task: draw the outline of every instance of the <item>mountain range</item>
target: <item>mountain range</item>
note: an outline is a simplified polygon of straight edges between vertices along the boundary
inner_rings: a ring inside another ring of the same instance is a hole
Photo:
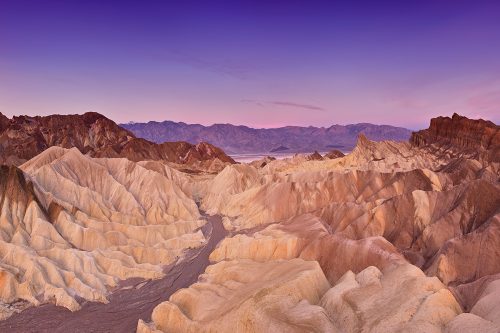
[[[329,127],[310,127],[290,126],[275,128],[254,128],[229,124],[216,124],[209,126],[197,124],[187,124],[183,122],[164,121],[160,122],[151,121],[146,123],[131,123],[120,125],[137,136],[157,143],[180,140],[195,143],[202,141],[210,143],[222,149],[229,154],[259,154],[277,152],[285,152],[294,153],[320,151],[324,152],[334,149],[349,151],[354,148],[358,135],[362,133],[370,140],[379,141],[384,140],[405,141],[410,138],[411,131],[404,128],[385,125],[376,125],[368,123],[363,123],[347,125],[333,125]]]

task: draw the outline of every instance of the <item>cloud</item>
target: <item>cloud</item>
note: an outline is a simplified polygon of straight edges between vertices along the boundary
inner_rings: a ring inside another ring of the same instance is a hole
[[[196,69],[204,70],[224,75],[233,77],[238,79],[245,80],[249,78],[249,69],[242,65],[229,60],[220,60],[215,61],[203,58],[200,58],[183,52],[177,51],[170,51],[166,56],[167,59],[173,61],[187,65]]]
[[[288,101],[263,101],[248,99],[244,99],[240,101],[243,103],[249,103],[257,105],[261,107],[265,106],[266,105],[271,105],[289,107],[298,108],[307,110],[320,111],[326,111],[324,108],[316,105],[297,103],[292,102]]]
[[[254,104],[259,106],[260,107],[264,107],[265,102],[260,101],[256,100],[248,99],[242,99],[241,102],[243,103],[250,104]]]
[[[327,111],[323,108],[318,106],[306,104],[302,104],[290,102],[282,101],[273,101],[269,103],[271,103],[275,105],[282,106],[288,106],[298,108],[306,109],[310,110],[323,111]]]

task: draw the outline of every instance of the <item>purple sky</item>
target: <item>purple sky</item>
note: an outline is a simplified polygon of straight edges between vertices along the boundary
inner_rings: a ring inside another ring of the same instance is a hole
[[[430,117],[457,112],[473,118],[481,117],[500,123],[500,1],[345,1],[341,4],[309,1],[248,1],[115,1],[48,1],[0,0],[0,111],[6,115],[99,112],[118,122],[158,120],[170,120],[204,124],[231,123],[262,127],[289,125],[312,125],[319,126],[363,122],[383,123],[415,128],[427,127]]]

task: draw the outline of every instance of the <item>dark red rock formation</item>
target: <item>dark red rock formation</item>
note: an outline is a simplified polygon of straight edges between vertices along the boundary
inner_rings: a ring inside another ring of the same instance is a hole
[[[462,156],[475,159],[496,162],[500,162],[500,127],[492,122],[480,119],[476,120],[466,118],[455,113],[451,118],[447,117],[439,117],[431,119],[430,128],[412,133],[410,143],[415,146],[420,147],[430,148],[438,153],[436,148],[449,155],[457,157]]]
[[[30,159],[51,146],[59,146],[65,148],[76,147],[83,153],[96,157],[124,157],[134,161],[147,160],[161,160],[179,163],[191,163],[195,161],[211,160],[217,158],[224,162],[234,163],[235,162],[220,149],[207,143],[202,143],[195,145],[185,142],[167,142],[159,144],[135,137],[135,135],[119,126],[111,120],[97,113],[91,112],[81,115],[54,115],[42,117],[16,116],[10,119],[0,114],[0,163],[18,165]]]
[[[466,118],[455,113],[451,118],[447,117],[439,117],[431,119],[430,128],[413,133],[409,141],[416,146],[424,146],[438,142],[445,143],[450,143],[458,147],[475,149],[476,148],[490,149],[500,146],[500,126],[488,121],[480,119],[476,120]]]
[[[346,155],[339,150],[333,149],[335,150],[332,150],[326,154],[324,156],[325,159],[333,159],[343,157]]]
[[[256,168],[262,168],[266,166],[269,163],[275,160],[276,160],[276,158],[271,156],[265,156],[264,158],[257,160],[251,162],[250,165],[254,166]]]
[[[323,158],[317,151],[313,151],[315,152],[311,154],[306,157],[308,161],[309,160],[323,160]]]
[[[26,179],[22,171],[15,166],[0,165],[0,205],[8,204],[10,211],[14,211],[17,209],[22,209],[24,214],[28,205],[33,201],[39,202],[37,197],[34,192],[33,185],[30,181]],[[12,206],[16,206],[17,208],[12,209]]]
[[[8,125],[10,120],[9,119],[9,118],[4,115],[0,113],[0,131],[4,131],[5,129]]]

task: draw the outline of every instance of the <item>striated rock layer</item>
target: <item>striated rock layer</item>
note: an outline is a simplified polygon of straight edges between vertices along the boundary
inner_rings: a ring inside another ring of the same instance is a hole
[[[491,333],[500,331],[500,274],[496,274],[481,278],[473,282],[461,285],[452,289],[454,293],[464,306],[469,313],[464,313],[454,318],[448,326],[448,331],[452,333],[457,332],[484,332]]]
[[[454,113],[451,118],[447,117],[439,117],[431,119],[430,128],[413,133],[410,139],[411,143],[417,146],[438,145],[443,145],[450,144],[454,146],[459,147],[476,156],[481,156],[487,151],[486,157],[496,162],[500,162],[500,126],[489,121],[481,120],[472,120]]]
[[[371,266],[356,274],[349,270],[332,288],[316,262],[293,259],[259,263],[249,260],[224,261],[209,267],[198,283],[173,295],[170,300],[156,307],[152,316],[153,322],[148,324],[139,320],[137,333],[158,332],[273,332],[280,331],[293,332],[399,332],[403,331],[440,332],[462,311],[453,296],[437,278],[426,277],[422,271],[411,265],[405,264],[383,271]]]
[[[500,271],[500,203],[499,164],[494,157],[498,144],[484,122],[453,117],[451,121],[463,124],[457,131],[483,130],[490,139],[458,140],[459,134],[441,128],[440,120],[433,120],[430,130],[414,135],[412,142],[372,142],[360,135],[356,148],[347,156],[333,159],[319,159],[302,156],[250,165],[233,165],[191,188],[205,210],[225,216],[224,225],[232,233],[212,252],[210,259],[217,264],[209,267],[199,283],[180,291],[155,309],[151,322],[139,322],[138,332],[174,332],[189,331],[216,332],[249,331],[380,332],[422,332],[499,331],[497,314],[500,302],[497,282]],[[316,282],[308,283],[314,298],[293,283],[317,263],[328,284],[326,289]],[[285,263],[292,263],[301,269],[283,270]],[[285,287],[286,294],[278,294]]]
[[[149,279],[163,276],[163,266],[172,262],[182,254],[183,249],[203,245],[206,240],[199,229],[205,222],[201,220],[196,204],[181,188],[181,173],[165,166],[163,174],[147,168],[148,164],[138,164],[125,159],[93,159],[74,148],[69,150],[57,147],[51,147],[19,168],[2,166],[0,170],[0,291],[0,299],[5,305],[19,300],[35,305],[52,301],[71,310],[78,310],[79,304],[78,299],[105,302],[110,289],[118,284],[120,280],[136,277]],[[0,305],[0,314],[5,317],[16,308]]]
[[[418,146],[428,144],[434,144],[440,141],[449,141],[451,144],[465,148],[476,148],[481,147],[485,149],[493,148],[500,145],[500,128],[494,123],[480,119],[478,120],[472,120],[454,113],[451,118],[447,117],[443,117],[433,118],[428,129],[412,133],[410,141]]]
[[[281,161],[268,158],[249,164],[226,164],[203,169],[150,160],[137,162],[121,158],[100,158],[83,155],[78,148],[51,147],[19,167],[1,168],[0,255],[1,308],[5,317],[23,306],[51,301],[77,311],[81,299],[106,302],[110,292],[119,281],[130,277],[155,278],[164,275],[163,266],[183,256],[184,250],[208,243],[199,228],[205,224],[197,206],[211,215],[220,215],[228,235],[214,248],[216,241],[200,250],[211,263],[197,282],[173,293],[169,299],[157,305],[151,316],[140,316],[137,332],[463,332],[499,332],[500,216],[500,165],[495,156],[498,146],[491,124],[455,116],[446,120],[432,120],[431,129],[415,134],[411,142],[372,142],[362,134],[351,154],[330,159],[317,154],[296,156]],[[198,258],[189,257],[183,262],[187,267]],[[174,281],[181,276],[177,273],[169,277]]]

